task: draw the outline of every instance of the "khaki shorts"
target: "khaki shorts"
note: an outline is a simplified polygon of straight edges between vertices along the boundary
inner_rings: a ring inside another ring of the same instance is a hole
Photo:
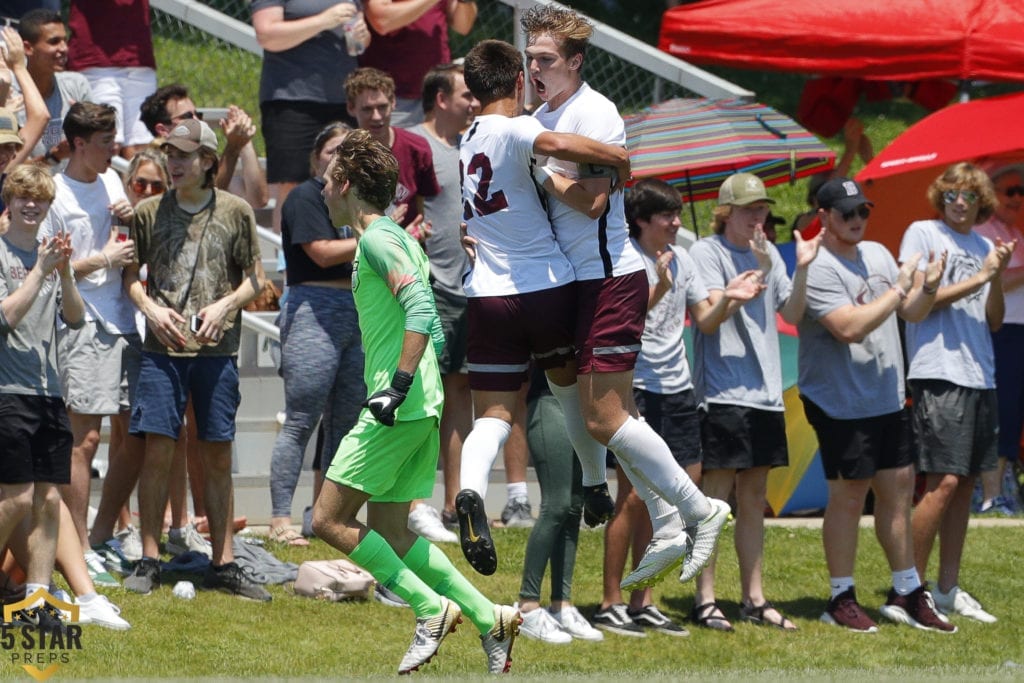
[[[392,427],[383,426],[364,408],[355,426],[343,439],[329,469],[324,476],[331,481],[367,493],[373,502],[403,502],[431,498],[435,482],[440,443],[437,418],[432,417],[411,421],[399,421]]]
[[[59,366],[64,400],[69,410],[84,415],[113,415],[129,409],[137,381],[141,354],[141,338],[136,334],[120,335],[107,333],[96,321],[88,321],[79,329],[64,328],[60,331],[58,339],[60,358]]]

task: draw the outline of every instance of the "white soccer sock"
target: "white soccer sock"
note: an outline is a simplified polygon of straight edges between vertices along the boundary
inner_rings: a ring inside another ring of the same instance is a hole
[[[49,585],[43,584],[25,582],[25,597],[31,597],[34,592],[41,589],[49,591]],[[43,603],[42,599],[40,599],[30,606],[34,607]]]
[[[915,566],[911,566],[910,568],[892,572],[892,580],[894,589],[898,595],[903,596],[908,595],[922,585]]]
[[[486,496],[490,471],[500,451],[510,434],[512,425],[500,419],[484,417],[475,420],[471,431],[463,443],[460,476],[460,485],[462,489],[471,489],[479,493],[482,498]]]
[[[854,588],[854,580],[852,576],[846,577],[830,577],[831,598],[834,598],[850,589]]]
[[[695,523],[707,517],[712,509],[708,500],[674,459],[670,449],[661,437],[645,422],[629,417],[610,440],[609,447],[616,455],[620,463],[624,463],[633,470],[637,478],[632,481],[641,480],[658,495],[677,508],[679,515],[688,523]]]
[[[619,464],[623,471],[629,479],[638,495],[646,504],[651,520],[653,531],[653,538],[664,539],[673,538],[684,530],[684,526],[676,508],[659,496],[624,462],[620,461]]]
[[[591,436],[586,427],[582,414],[578,388],[576,383],[566,387],[556,385],[548,379],[548,385],[553,395],[559,403],[564,415],[567,434],[581,464],[583,486],[593,486],[605,483],[607,479],[607,448]]]
[[[507,498],[510,502],[515,499],[528,499],[528,491],[526,481],[520,482],[509,482],[506,484],[507,494]]]

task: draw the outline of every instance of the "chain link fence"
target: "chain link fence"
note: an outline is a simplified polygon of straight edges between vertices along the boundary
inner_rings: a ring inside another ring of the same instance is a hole
[[[200,29],[154,7],[152,25],[160,85],[176,82],[186,83],[199,107],[221,107],[236,103],[256,119],[259,115],[258,98],[260,59],[257,55],[212,36]],[[665,81],[601,48],[591,46],[588,50],[584,74],[590,85],[617,103],[623,115],[634,112],[655,101],[676,97],[696,96],[679,85]],[[514,43],[514,8],[494,0],[479,3],[479,15],[473,30],[467,37],[451,32],[450,39],[453,57],[463,56],[478,40],[492,37]],[[232,18],[248,24],[251,20],[248,0],[213,0],[204,3]],[[257,140],[257,148],[262,152],[262,137]]]

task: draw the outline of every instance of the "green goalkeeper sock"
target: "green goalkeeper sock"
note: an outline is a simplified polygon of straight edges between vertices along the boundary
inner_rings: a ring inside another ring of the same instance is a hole
[[[372,574],[379,583],[398,595],[410,605],[417,618],[427,618],[441,614],[441,598],[415,573],[406,566],[383,537],[370,529],[349,556],[352,560]]]
[[[459,605],[464,615],[469,618],[482,634],[487,633],[495,624],[494,604],[489,600],[460,573],[441,550],[425,539],[419,538],[402,559],[407,567],[438,593],[449,598]]]

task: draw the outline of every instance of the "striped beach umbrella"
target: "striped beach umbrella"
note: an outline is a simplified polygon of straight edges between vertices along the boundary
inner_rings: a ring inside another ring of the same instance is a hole
[[[830,169],[835,163],[835,154],[814,135],[790,118],[763,104],[741,102],[737,100],[674,99],[649,107],[637,115],[625,118],[626,144],[630,154],[633,178],[658,177],[677,187],[689,202],[717,197],[718,189],[726,177],[739,171],[757,174],[768,186],[793,180]]]

